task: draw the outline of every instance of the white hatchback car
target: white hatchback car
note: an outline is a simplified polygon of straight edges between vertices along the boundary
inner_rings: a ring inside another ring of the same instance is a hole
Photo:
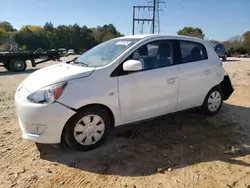
[[[215,114],[219,111],[224,100],[228,99],[234,90],[229,77],[225,74],[221,61],[210,43],[200,39],[181,36],[157,35],[134,35],[113,39],[98,45],[70,62],[53,65],[39,70],[33,73],[24,80],[17,89],[15,96],[16,109],[23,138],[39,143],[49,143],[54,144],[66,140],[67,144],[76,150],[90,150],[103,143],[111,128],[121,125],[140,121],[166,114],[196,107],[201,107],[206,114],[211,115]]]

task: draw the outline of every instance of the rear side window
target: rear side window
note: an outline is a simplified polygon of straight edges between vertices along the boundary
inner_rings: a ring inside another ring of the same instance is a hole
[[[200,61],[208,59],[207,54],[206,48],[205,48],[203,44],[197,42],[185,41],[179,41],[180,43],[181,56],[180,61],[182,63],[188,63],[193,62]]]

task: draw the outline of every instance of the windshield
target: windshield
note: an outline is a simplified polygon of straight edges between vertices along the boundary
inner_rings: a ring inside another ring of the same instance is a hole
[[[141,39],[133,39],[125,38],[123,39],[116,39],[110,40],[100,44],[89,50],[82,55],[78,57],[75,61],[76,63],[83,64],[86,66],[93,67],[99,67],[104,66],[108,64],[117,57],[123,52],[131,46],[140,40]]]

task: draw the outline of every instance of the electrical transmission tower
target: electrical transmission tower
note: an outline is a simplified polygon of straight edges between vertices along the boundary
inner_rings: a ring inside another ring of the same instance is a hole
[[[152,31],[156,31],[156,29],[159,34],[161,32],[160,27],[160,12],[164,10],[160,8],[160,4],[162,4],[166,2],[164,1],[159,0],[155,0],[152,2],[153,1],[148,2],[152,4],[153,3],[154,8],[155,6],[155,10],[153,10],[154,21],[151,26],[151,33],[155,33]]]
[[[139,25],[141,22],[141,31],[140,29],[141,34],[142,34],[144,30],[143,27],[145,22],[151,23],[151,29],[150,33],[153,33],[154,35],[156,28],[159,34],[160,32],[160,17],[159,12],[162,11],[164,11],[160,8],[160,4],[165,3],[164,1],[158,0],[155,0],[147,2],[151,5],[145,6],[133,6],[133,22],[132,33],[134,36],[135,30],[135,22],[138,22]],[[137,18],[135,17],[136,13],[136,9],[138,11],[142,10],[140,9],[144,10],[148,10],[148,12],[153,12],[151,17],[146,18]]]

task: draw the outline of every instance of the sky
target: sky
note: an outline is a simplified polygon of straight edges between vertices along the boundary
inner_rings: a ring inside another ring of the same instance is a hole
[[[133,5],[149,5],[148,0],[1,0],[0,21],[9,21],[16,29],[20,29],[24,25],[38,25],[43,26],[46,21],[51,21],[55,27],[56,26],[61,24],[70,25],[76,23],[81,26],[85,25],[89,27],[95,27],[101,25],[112,23],[117,29],[117,30],[126,35],[132,34],[132,10]],[[250,29],[250,0],[165,0],[166,4],[161,4],[160,21],[160,29],[162,34],[176,34],[176,32],[186,26],[197,27],[201,28],[205,34],[205,39],[226,40],[233,36],[240,35]],[[145,11],[141,10],[135,14],[137,18],[150,17],[151,15]],[[150,33],[150,24],[144,22],[144,33]],[[135,30],[139,35],[141,28],[139,25],[136,24]]]

